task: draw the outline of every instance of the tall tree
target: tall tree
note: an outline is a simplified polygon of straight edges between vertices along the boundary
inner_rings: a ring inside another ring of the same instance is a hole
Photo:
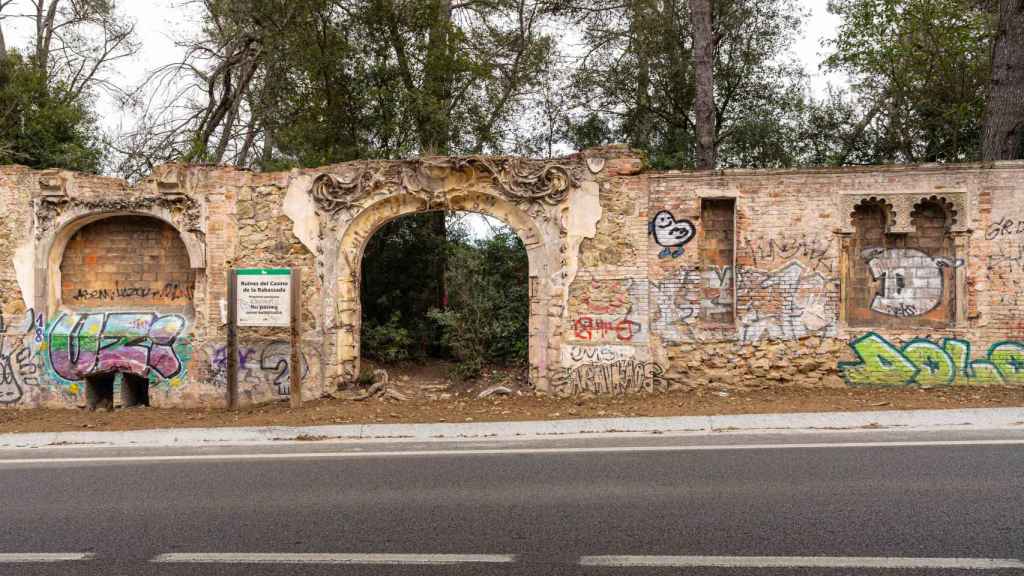
[[[711,0],[689,0],[690,15],[692,24],[694,75],[696,83],[696,96],[694,104],[696,131],[696,165],[698,169],[712,169],[716,167],[717,153],[717,138],[714,90],[714,64],[717,40],[713,24],[713,9]]]
[[[999,0],[998,27],[993,51],[992,78],[987,106],[983,146],[983,158],[987,160],[998,160],[1024,158],[1024,0]]]
[[[94,119],[83,99],[69,100],[62,97],[56,97],[44,73],[16,52],[0,58],[0,164],[16,163],[39,169],[55,167],[90,172],[98,172],[102,156],[101,147]]]
[[[262,168],[321,164],[366,157],[400,157],[420,153],[500,152],[508,147],[516,116],[522,110],[553,57],[553,41],[540,29],[545,6],[543,0],[506,0],[455,2],[448,0],[195,0],[194,5],[204,23],[200,36],[185,42],[186,58],[156,71],[149,86],[156,92],[169,84],[183,87],[172,102],[153,101],[140,130],[120,143],[128,156],[139,159],[125,168],[129,171],[178,155],[197,161],[225,162]]]
[[[992,29],[990,16],[983,3],[976,0],[829,0],[828,9],[842,18],[836,38],[830,43],[833,51],[824,64],[829,70],[849,73],[858,116],[838,138],[844,144],[830,161],[837,164],[939,161],[954,162],[979,158],[984,110],[989,78]]]
[[[91,109],[99,91],[121,96],[123,92],[108,74],[113,63],[134,54],[138,47],[134,34],[134,24],[123,17],[112,0],[0,0],[0,162],[17,162],[40,168],[56,166],[87,171],[98,171],[102,154],[94,115]],[[2,27],[12,18],[29,21],[32,32],[29,43],[10,52]]]
[[[603,0],[585,2],[581,0],[562,9],[570,24],[580,28],[584,49],[572,77],[572,94],[575,107],[566,130],[570,141],[581,146],[612,140],[623,141],[646,150],[654,168],[681,168],[697,166],[697,133],[694,114],[696,94],[693,60],[693,37],[688,0]],[[789,166],[797,161],[791,137],[802,119],[804,74],[791,51],[792,43],[800,27],[801,11],[793,0],[717,0],[712,32],[718,47],[712,52],[713,62],[715,140],[719,166]]]

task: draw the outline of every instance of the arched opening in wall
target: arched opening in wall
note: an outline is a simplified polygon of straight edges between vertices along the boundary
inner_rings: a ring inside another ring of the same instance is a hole
[[[60,291],[59,308],[48,329],[46,361],[55,378],[72,389],[84,388],[87,406],[93,408],[145,406],[149,404],[152,388],[167,390],[182,383],[186,369],[187,325],[193,314],[194,273],[185,244],[174,227],[157,218],[134,215],[116,215],[93,221],[76,230],[65,245],[59,267]]]
[[[392,385],[411,384],[403,393],[440,394],[501,383],[513,388],[528,382],[530,300],[528,255],[522,239],[512,229],[496,219],[472,212],[420,212],[401,216],[384,223],[369,239],[362,257],[360,284],[361,323],[360,346],[362,358],[361,381],[368,385],[376,368],[385,368]]]
[[[916,204],[911,215],[912,233],[887,233],[887,223],[892,217],[892,207],[881,200],[866,201],[857,206],[853,215],[854,233],[848,258],[850,263],[846,294],[847,323],[855,327],[948,327],[954,318],[956,295],[954,277],[955,269],[963,263],[955,254],[955,244],[950,231],[956,215],[949,204],[934,196]]]

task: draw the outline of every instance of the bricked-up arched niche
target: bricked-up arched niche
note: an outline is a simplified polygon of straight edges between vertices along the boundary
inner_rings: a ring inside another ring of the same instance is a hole
[[[73,397],[84,398],[89,407],[112,407],[114,383],[121,382],[123,406],[147,405],[153,389],[166,394],[184,384],[191,354],[191,320],[194,316],[194,295],[197,270],[193,267],[198,255],[190,251],[178,229],[159,216],[133,213],[93,213],[77,218],[57,230],[50,248],[46,273],[49,305],[44,334],[44,366],[51,380]]]
[[[852,217],[854,232],[850,243],[848,280],[846,284],[846,317],[848,325],[854,327],[948,327],[955,318],[957,292],[955,270],[964,263],[958,257],[951,230],[956,214],[952,205],[936,197],[922,199],[912,206],[909,231],[892,233],[893,208],[885,200],[876,198],[864,200],[855,207]]]
[[[386,198],[364,209],[348,226],[341,239],[337,272],[338,318],[340,325],[337,334],[337,360],[343,381],[352,381],[359,372],[361,324],[362,320],[360,292],[363,254],[370,238],[386,223],[405,215],[439,209],[431,206],[423,199],[413,195],[400,193]],[[527,251],[529,267],[530,308],[529,323],[529,352],[530,380],[541,387],[546,380],[550,351],[557,348],[557,344],[552,342],[549,312],[550,292],[545,272],[551,255],[547,252],[551,247],[543,241],[544,235],[530,216],[517,206],[503,199],[477,192],[451,194],[443,210],[479,213],[493,217],[507,224],[521,239]],[[527,279],[509,279],[510,283]]]
[[[76,309],[105,310],[149,310],[191,312],[196,272],[190,266],[189,254],[176,229],[162,220],[146,216],[122,215],[102,219],[82,226],[68,240],[60,263],[61,301],[65,307]]]

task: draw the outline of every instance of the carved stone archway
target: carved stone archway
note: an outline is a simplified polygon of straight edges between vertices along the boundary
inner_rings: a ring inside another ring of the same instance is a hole
[[[589,180],[584,163],[573,161],[559,163],[473,156],[390,162],[371,162],[340,166],[337,170],[319,175],[313,182],[311,192],[319,213],[321,236],[319,263],[323,274],[325,333],[329,375],[338,385],[352,383],[359,375],[361,306],[359,292],[362,257],[368,240],[382,224],[406,214],[438,210],[475,212],[493,216],[508,224],[522,239],[528,252],[530,307],[530,382],[539,389],[548,389],[554,370],[558,370],[567,288],[575,275],[579,245],[600,218],[597,184]]]

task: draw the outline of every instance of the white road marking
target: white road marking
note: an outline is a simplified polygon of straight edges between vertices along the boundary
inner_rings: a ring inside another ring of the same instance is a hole
[[[91,553],[0,553],[0,564],[9,563],[43,563],[66,562],[91,560],[95,558],[95,554]]]
[[[932,569],[977,570],[1015,569],[1024,568],[1024,561],[1013,559],[955,558],[845,557],[810,556],[806,557],[769,556],[765,557],[751,556],[585,556],[580,559],[579,565],[597,567],[713,567],[736,568],[848,568],[871,569]]]
[[[359,554],[309,553],[169,553],[154,557],[150,562],[163,563],[215,563],[238,564],[348,564],[371,565],[431,565],[476,564],[503,564],[516,562],[516,555],[478,554]]]
[[[1002,439],[1004,440],[919,441],[767,444],[653,446],[566,447],[554,448],[512,448],[390,451],[357,452],[353,451],[331,452],[200,454],[170,455],[77,457],[0,459],[0,466],[40,464],[133,463],[195,461],[287,460],[308,459],[349,459],[407,457],[440,457],[463,456],[575,454],[640,453],[769,450],[863,448],[989,446],[1005,446],[1024,445],[1024,439]]]

